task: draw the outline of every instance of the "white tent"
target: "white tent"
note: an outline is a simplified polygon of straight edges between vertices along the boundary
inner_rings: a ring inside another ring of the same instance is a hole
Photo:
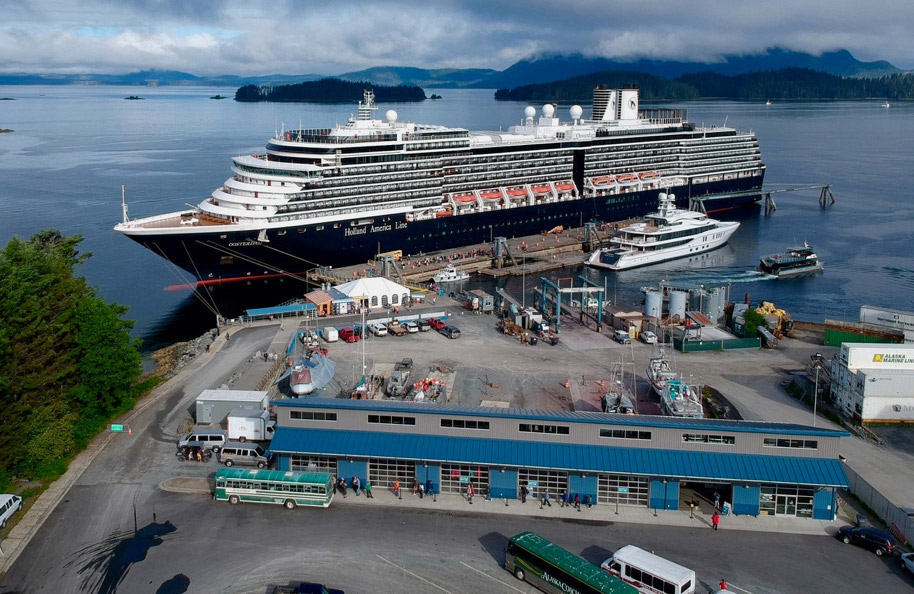
[[[409,300],[410,290],[403,286],[381,277],[365,277],[339,285],[335,288],[357,302],[372,308],[379,307],[388,307],[404,305]]]

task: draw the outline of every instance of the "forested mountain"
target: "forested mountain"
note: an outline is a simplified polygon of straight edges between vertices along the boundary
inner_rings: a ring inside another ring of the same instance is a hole
[[[134,322],[122,319],[128,308],[105,302],[75,269],[91,256],[77,252],[81,236],[66,237],[55,231],[45,231],[25,240],[14,237],[0,252],[0,401],[4,415],[0,427],[0,492],[4,492],[12,476],[28,479],[54,478],[64,471],[68,462],[115,414],[133,407],[135,380],[141,373],[140,355],[129,333]]]
[[[275,86],[260,86],[250,85],[239,88],[236,92],[235,100],[245,102],[267,101],[278,102],[315,102],[319,103],[342,102],[351,103],[361,100],[365,89],[373,88],[376,101],[388,103],[392,102],[421,101],[427,99],[422,88],[402,85],[393,87],[374,85],[368,82],[350,82],[329,78],[317,81]]]
[[[591,102],[594,87],[598,84],[605,84],[612,88],[619,88],[628,82],[639,85],[642,101],[664,101],[709,98],[760,100],[770,99],[793,100],[818,99],[914,99],[914,73],[898,73],[877,78],[847,78],[802,68],[787,68],[782,70],[757,72],[733,76],[728,76],[709,72],[689,74],[671,80],[635,72],[619,71],[602,72],[539,85],[527,85],[510,89],[500,89],[494,94],[497,100],[544,102]]]

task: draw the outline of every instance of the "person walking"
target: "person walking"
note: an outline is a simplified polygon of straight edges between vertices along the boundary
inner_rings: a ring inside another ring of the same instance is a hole
[[[592,506],[592,499],[590,494],[585,494],[583,502],[587,507],[589,510]]]
[[[426,495],[432,495],[433,493],[433,481],[430,479],[428,479],[425,484],[425,491]]]
[[[360,496],[361,484],[359,477],[354,475],[352,478],[351,485],[353,490],[356,496]]]
[[[522,504],[525,504],[528,493],[528,488],[526,484],[522,484],[520,489],[521,499]]]
[[[728,588],[725,579],[721,579],[720,583],[719,584],[719,590],[728,590]]]
[[[424,484],[420,483],[419,486],[418,490],[418,494],[420,499],[423,499],[425,491],[425,487]]]
[[[579,494],[576,493],[574,497],[574,508],[580,511],[580,498]]]
[[[399,498],[400,496],[400,484],[399,480],[396,480],[393,487],[393,493],[395,497]]]
[[[569,503],[569,495],[567,492],[567,490],[563,490],[560,500],[560,507],[562,508],[566,507]]]
[[[203,449],[201,448],[197,448],[196,455],[196,460],[198,464],[202,463],[203,455]]]
[[[370,479],[366,478],[366,481],[364,486],[364,490],[366,495],[366,499],[370,498],[374,498],[373,497],[371,490],[371,486]]]
[[[720,509],[720,502],[721,496],[719,492],[715,491],[713,495],[714,505],[715,509]]]
[[[711,518],[712,522],[712,526],[715,531],[719,530],[718,529],[719,524],[720,520],[720,516],[718,512],[716,511],[715,511]]]
[[[414,476],[413,478],[412,487],[412,491],[414,495],[418,494],[418,490],[419,486],[418,478]]]
[[[347,483],[346,479],[341,477],[340,480],[340,491],[341,491],[344,498],[347,498]]]
[[[472,483],[469,483],[467,487],[466,494],[469,505],[473,503],[473,496],[475,491],[473,487]]]
[[[543,495],[541,503],[541,510],[544,506],[548,506],[551,507],[550,495],[548,491],[549,490],[546,490]]]

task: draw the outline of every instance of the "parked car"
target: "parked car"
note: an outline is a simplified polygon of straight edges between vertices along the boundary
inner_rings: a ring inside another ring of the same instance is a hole
[[[902,567],[906,569],[914,575],[914,553],[907,553],[900,556],[900,563]]]
[[[20,496],[11,494],[2,494],[0,497],[0,528],[5,527],[8,519],[17,511],[21,508],[22,503],[22,499]]]
[[[459,338],[461,334],[459,329],[454,326],[448,325],[438,330],[440,333],[450,339],[455,339]]]
[[[439,331],[446,326],[446,323],[439,318],[428,318],[427,321],[432,328]]]
[[[614,331],[613,336],[616,341],[623,344],[631,344],[631,339],[630,334],[625,330],[618,329]]]
[[[847,544],[853,544],[874,551],[877,556],[892,555],[895,550],[895,540],[893,536],[888,533],[878,529],[870,527],[857,527],[843,526],[838,529],[837,538]]]
[[[417,323],[413,321],[406,321],[401,324],[407,331],[409,333],[417,333],[419,330]]]
[[[190,447],[199,447],[217,453],[228,439],[227,431],[222,429],[198,429],[180,438],[177,443],[178,449]]]
[[[657,342],[657,338],[656,334],[651,331],[643,331],[640,335],[641,340],[646,344],[653,344]]]
[[[394,336],[403,336],[408,333],[407,329],[396,320],[387,323],[387,329],[388,333]]]
[[[426,320],[418,320],[416,323],[420,332],[426,332],[431,330],[431,324]]]
[[[386,336],[388,333],[387,327],[379,323],[373,323],[368,326],[369,330],[373,335],[378,336]]]
[[[360,337],[358,333],[351,327],[346,327],[339,331],[339,338],[345,342],[349,343],[358,342]]]

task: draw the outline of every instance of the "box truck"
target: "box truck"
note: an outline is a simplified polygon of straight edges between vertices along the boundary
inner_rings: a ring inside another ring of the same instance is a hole
[[[271,440],[275,431],[275,421],[270,420],[269,410],[255,410],[239,408],[232,411],[227,418],[228,439],[244,442],[248,440],[256,441]]]

